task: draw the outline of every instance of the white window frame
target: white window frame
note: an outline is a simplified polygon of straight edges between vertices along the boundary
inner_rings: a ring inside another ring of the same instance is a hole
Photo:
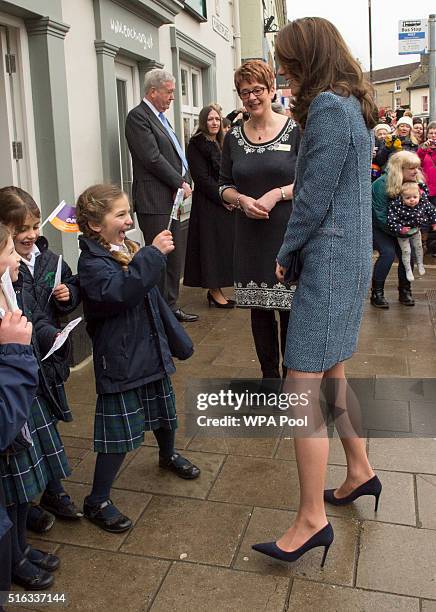
[[[401,93],[401,82],[399,81],[395,81],[394,89],[394,93]]]
[[[181,74],[183,69],[187,74],[187,88],[188,104],[183,104],[183,94],[182,97],[182,113],[198,115],[203,105],[202,78],[201,69],[186,63],[180,63],[180,72]],[[194,105],[193,100],[193,78],[194,73],[197,77],[198,89],[198,96],[197,105]],[[180,73],[180,82],[182,82],[182,77]]]
[[[183,93],[181,97],[182,119],[182,128],[183,140],[186,141],[184,130],[184,125],[185,119],[189,119],[189,138],[192,134],[198,121],[198,117],[203,104],[202,77],[201,69],[187,63],[181,61],[180,68],[180,83],[182,83],[182,70],[186,72],[187,78],[187,104],[183,102]],[[194,106],[193,79],[194,74],[197,78],[197,104]],[[187,146],[188,142],[185,142],[185,146]]]
[[[423,113],[428,112],[429,108],[429,104],[428,95],[423,95],[422,98],[422,111]]]

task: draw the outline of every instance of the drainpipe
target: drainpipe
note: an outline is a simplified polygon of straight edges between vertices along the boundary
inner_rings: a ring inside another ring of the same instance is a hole
[[[234,69],[236,70],[241,64],[241,42],[240,23],[239,0],[232,0],[233,10],[233,29],[234,51]],[[237,108],[240,103],[238,96],[235,91],[235,108]]]

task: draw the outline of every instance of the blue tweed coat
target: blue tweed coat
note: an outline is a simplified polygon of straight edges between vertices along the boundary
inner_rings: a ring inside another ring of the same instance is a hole
[[[346,98],[330,92],[323,92],[312,101],[298,155],[293,209],[282,246],[277,257],[279,264],[287,268],[291,251],[301,249],[302,271],[293,302],[288,330],[284,363],[288,368],[308,372],[323,372],[351,356],[356,347],[363,308],[371,274],[372,235],[370,170],[372,146],[372,137],[364,122],[359,103],[353,96]]]

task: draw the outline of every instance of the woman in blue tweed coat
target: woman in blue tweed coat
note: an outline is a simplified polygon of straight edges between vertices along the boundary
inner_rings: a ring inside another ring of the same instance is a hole
[[[294,251],[300,251],[302,269],[291,310],[284,363],[289,368],[284,391],[311,392],[309,409],[305,408],[310,431],[294,438],[300,483],[300,506],[295,522],[277,542],[254,545],[256,550],[287,561],[294,561],[308,550],[317,546],[324,547],[323,565],[329,547],[333,540],[333,530],[326,517],[324,500],[336,505],[349,503],[364,493],[379,496],[381,486],[367,459],[364,440],[358,437],[351,425],[343,362],[352,355],[356,347],[364,302],[370,281],[372,248],[370,171],[372,147],[370,131],[377,122],[376,108],[361,70],[335,26],[322,18],[305,18],[291,22],[281,30],[276,40],[276,52],[281,66],[280,73],[286,76],[296,101],[293,114],[303,131],[297,164],[293,209],[282,246],[277,257],[276,276],[282,283]],[[335,394],[336,422],[347,458],[347,478],[338,489],[323,492],[329,448],[326,426],[320,409],[319,392],[323,377],[335,379]]]

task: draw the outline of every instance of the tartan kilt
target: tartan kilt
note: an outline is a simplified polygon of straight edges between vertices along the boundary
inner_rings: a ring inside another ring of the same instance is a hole
[[[39,396],[34,399],[31,408],[28,423],[31,434],[33,445],[21,453],[7,457],[0,456],[0,475],[2,479],[7,505],[26,503],[31,501],[44,491],[49,480],[66,478],[71,472],[61,439],[49,410],[48,404],[43,397]]]
[[[161,428],[172,430],[177,429],[177,422],[175,396],[170,378],[166,376],[161,379],[124,392],[105,394],[100,394],[97,399],[94,427],[94,451],[104,453],[126,453],[140,446],[144,439],[144,432]]]

